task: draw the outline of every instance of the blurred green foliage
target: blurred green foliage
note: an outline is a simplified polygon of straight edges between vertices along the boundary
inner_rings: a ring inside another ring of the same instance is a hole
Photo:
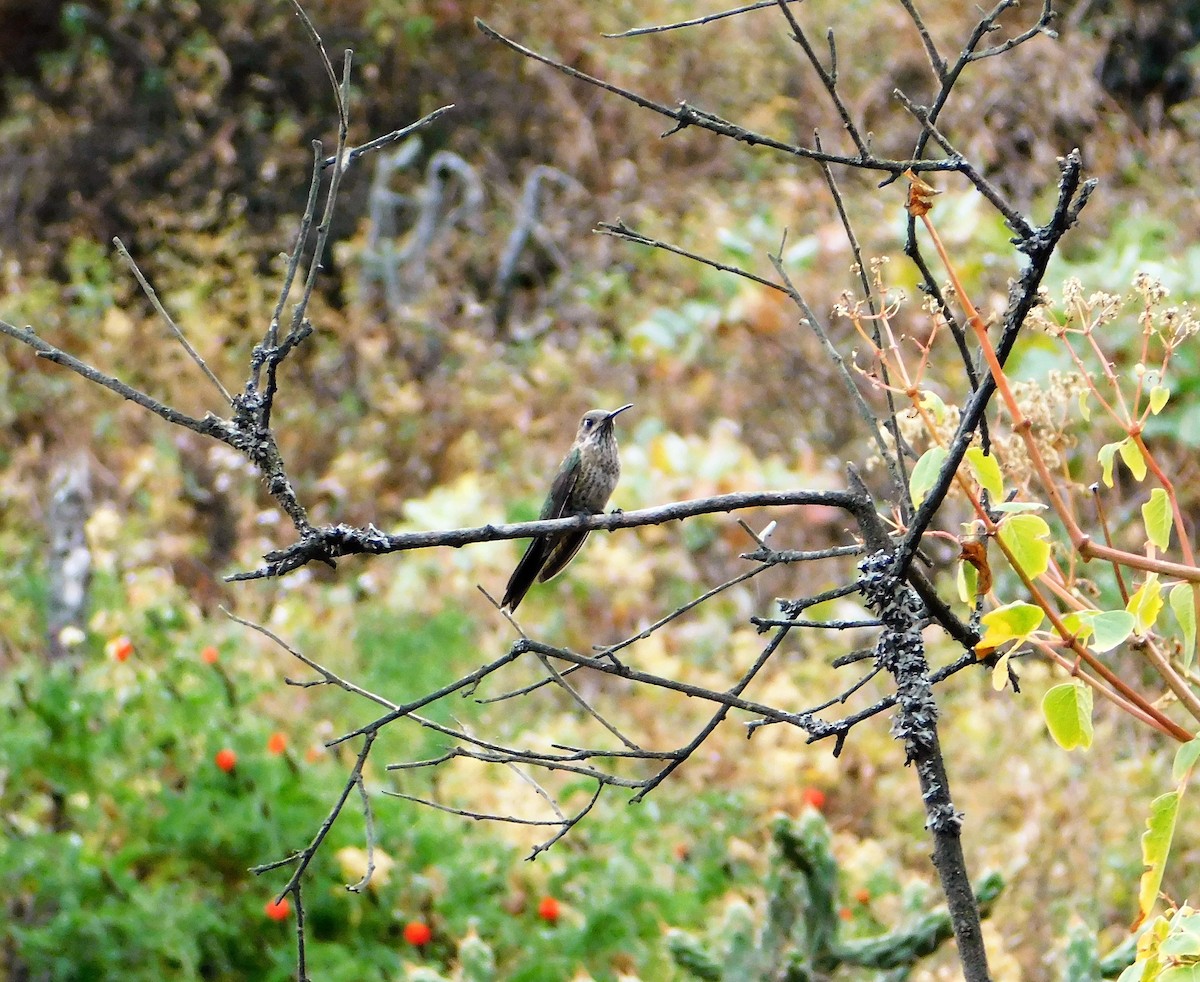
[[[283,856],[308,842],[336,798],[353,754],[321,752],[305,737],[312,720],[279,720],[261,709],[274,680],[261,672],[260,655],[223,646],[215,662],[197,634],[147,622],[124,661],[94,636],[83,643],[76,664],[29,665],[9,674],[0,686],[0,804],[7,835],[0,857],[10,969],[59,980],[121,979],[286,979],[294,974],[294,923],[272,921],[263,909],[286,879],[286,869],[255,878],[248,868]],[[506,980],[558,982],[585,966],[599,979],[612,978],[612,964],[638,964],[652,978],[666,965],[659,925],[702,923],[715,897],[755,880],[751,867],[731,862],[712,832],[731,835],[748,820],[736,796],[707,793],[662,815],[654,802],[632,810],[619,802],[538,867],[535,882],[524,883],[520,851],[492,835],[465,835],[464,819],[377,796],[392,779],[371,780],[384,863],[363,896],[344,889],[358,877],[354,853],[363,846],[363,818],[350,807],[339,820],[304,884],[311,971],[322,981],[396,975],[407,961],[449,971],[459,942],[472,928],[493,948]],[[364,660],[431,672],[405,678],[422,691],[471,652],[462,620],[444,614],[426,626],[367,624],[358,640]],[[431,944],[419,950],[402,940],[403,925],[420,918],[433,927]],[[559,899],[565,911],[556,924],[538,920],[536,889]],[[665,844],[664,834],[695,843],[684,858]],[[215,759],[221,750],[233,750],[237,763],[226,772]],[[268,745],[275,733],[284,733],[287,749]]]

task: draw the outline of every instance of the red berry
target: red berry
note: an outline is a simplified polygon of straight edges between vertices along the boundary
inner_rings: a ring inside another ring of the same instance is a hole
[[[538,906],[537,913],[539,918],[551,924],[555,924],[559,918],[561,912],[559,900],[552,896],[546,896],[541,899]]]
[[[214,759],[217,767],[224,772],[229,773],[236,767],[237,761],[237,755],[232,749],[224,748],[217,752]]]
[[[823,810],[826,802],[826,795],[822,790],[812,787],[806,787],[802,794],[802,799],[804,804],[817,810]]]
[[[205,664],[214,665],[219,661],[219,652],[217,648],[211,645],[203,648],[200,653],[200,658]]]
[[[269,752],[274,755],[280,755],[286,750],[287,744],[287,737],[285,733],[278,731],[272,733],[267,742],[267,748]]]
[[[126,661],[132,654],[134,650],[133,644],[129,638],[125,636],[119,636],[111,639],[106,646],[111,657],[120,662]]]
[[[277,902],[273,900],[266,903],[264,910],[267,917],[275,921],[282,921],[288,918],[290,911],[290,905],[289,900],[285,897]]]
[[[410,944],[421,947],[429,943],[432,938],[432,932],[429,926],[423,922],[419,921],[410,921],[405,926],[403,932],[404,939]]]

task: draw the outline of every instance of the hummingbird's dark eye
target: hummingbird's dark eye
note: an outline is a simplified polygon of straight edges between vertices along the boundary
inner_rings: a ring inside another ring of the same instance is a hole
[[[593,421],[590,419],[586,419],[582,422],[585,429],[590,429]]]

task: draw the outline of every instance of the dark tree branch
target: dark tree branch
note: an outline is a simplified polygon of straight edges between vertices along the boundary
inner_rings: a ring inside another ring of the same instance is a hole
[[[999,342],[996,347],[999,363],[1004,366],[1030,311],[1038,301],[1038,291],[1050,260],[1061,238],[1075,223],[1095,186],[1095,181],[1081,182],[1082,161],[1077,149],[1060,161],[1061,173],[1058,202],[1049,222],[1015,244],[1018,250],[1026,254],[1029,261],[1019,280],[1013,284]],[[962,410],[959,425],[935,484],[920,506],[896,555],[898,576],[905,573],[954,479],[955,474],[986,411],[996,387],[996,380],[990,374],[983,379]]]
[[[777,507],[797,505],[822,505],[853,511],[863,505],[853,494],[839,491],[797,490],[773,492],[744,492],[678,502],[634,511],[449,530],[387,534],[372,526],[362,528],[340,525],[315,528],[301,540],[286,548],[265,555],[267,565],[257,570],[230,575],[227,580],[245,580],[284,575],[312,561],[331,562],[339,557],[361,554],[379,555],[396,552],[436,547],[461,547],[473,543],[520,538],[576,530],[608,530],[660,524],[703,515],[756,507]]]

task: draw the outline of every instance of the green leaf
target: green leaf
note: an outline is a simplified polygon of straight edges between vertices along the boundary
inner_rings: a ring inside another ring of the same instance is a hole
[[[1079,393],[1079,407],[1082,418],[1085,422],[1090,421],[1090,412],[1089,397],[1090,393],[1085,389]]]
[[[981,624],[984,628],[984,634],[976,646],[977,649],[991,649],[1010,641],[1023,641],[1039,628],[1044,618],[1044,612],[1041,607],[1022,602],[1017,602],[994,609],[981,617]]]
[[[966,452],[966,460],[976,480],[988,493],[990,502],[1002,502],[1004,497],[1003,477],[996,456],[989,454],[985,454],[981,448],[971,447]]]
[[[1113,488],[1113,473],[1114,457],[1121,443],[1110,443],[1102,446],[1097,454],[1098,460],[1102,467],[1102,478],[1105,485],[1110,488]]]
[[[1047,540],[1050,530],[1046,521],[1037,515],[1022,514],[1004,517],[999,524],[998,537],[1011,553],[1018,567],[1031,579],[1035,579],[1048,569],[1051,548]]]
[[[1139,891],[1139,921],[1148,916],[1157,899],[1167,858],[1169,854],[1178,812],[1179,792],[1173,791],[1157,797],[1151,804],[1151,812],[1146,821],[1146,830],[1142,836],[1142,856],[1145,869],[1141,877]]]
[[[1149,541],[1161,552],[1169,548],[1173,519],[1169,498],[1164,488],[1154,488],[1151,493],[1150,499],[1141,509],[1144,523]]]
[[[1149,399],[1149,404],[1152,414],[1156,415],[1160,413],[1167,403],[1170,395],[1170,390],[1165,386],[1160,384],[1155,386],[1150,390]]]
[[[1163,606],[1162,589],[1156,574],[1148,574],[1146,579],[1129,599],[1126,608],[1136,619],[1138,632],[1144,634],[1153,627]]]
[[[1187,743],[1182,745],[1177,751],[1174,758],[1172,770],[1172,778],[1177,782],[1182,782],[1187,778],[1200,756],[1200,739],[1193,739]]]
[[[1042,711],[1052,738],[1064,749],[1071,750],[1076,748],[1089,749],[1093,738],[1092,716],[1093,696],[1091,689],[1080,683],[1063,683],[1048,690],[1042,700]]]
[[[910,479],[910,493],[915,507],[919,507],[928,493],[934,485],[941,468],[947,457],[947,451],[944,447],[934,446],[925,452],[914,467]]]
[[[1091,646],[1098,653],[1109,651],[1126,641],[1132,634],[1136,625],[1136,618],[1126,610],[1099,611],[1090,618],[1090,625],[1094,634]]]
[[[1141,481],[1145,478],[1147,471],[1147,466],[1141,450],[1132,439],[1123,440],[1118,448],[1121,457],[1124,462],[1137,481]]]
[[[1197,632],[1195,597],[1195,586],[1187,583],[1179,583],[1169,591],[1169,603],[1183,633],[1182,665],[1185,671],[1190,669],[1194,661],[1196,648]]]
[[[1073,611],[1061,617],[1064,628],[1072,635],[1078,638],[1081,642],[1086,643],[1090,637],[1094,634],[1093,621],[1097,612],[1093,611]]]
[[[1160,953],[1170,959],[1177,959],[1183,962],[1163,974],[1163,978],[1176,978],[1175,974],[1169,974],[1176,968],[1184,968],[1197,969],[1196,960],[1200,953],[1200,913],[1184,904],[1172,919],[1170,932],[1159,947]],[[1197,978],[1184,975],[1179,978]]]

